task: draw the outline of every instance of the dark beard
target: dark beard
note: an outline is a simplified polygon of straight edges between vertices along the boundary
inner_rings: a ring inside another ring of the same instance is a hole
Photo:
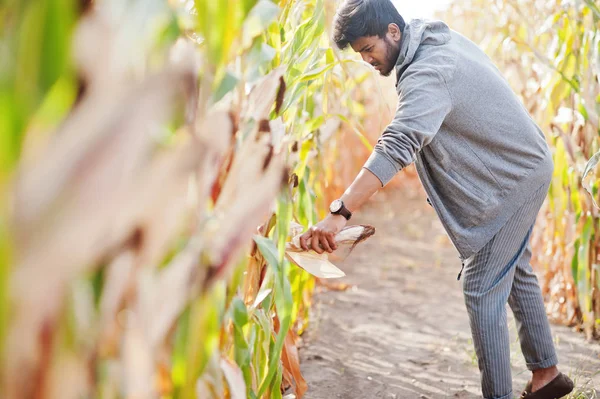
[[[380,72],[382,76],[386,77],[390,76],[392,71],[394,71],[395,63],[398,57],[399,53],[399,48],[396,48],[392,42],[388,40],[386,36],[383,37],[386,46],[385,63],[385,69]]]

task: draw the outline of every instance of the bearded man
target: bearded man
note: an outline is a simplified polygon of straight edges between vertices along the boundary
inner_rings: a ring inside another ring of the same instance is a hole
[[[557,369],[557,358],[539,284],[530,264],[531,250],[529,239],[538,212],[547,194],[553,171],[552,157],[543,134],[493,63],[476,45],[441,22],[412,21],[407,25],[390,0],[346,0],[339,8],[335,18],[334,41],[341,50],[349,46],[382,75],[387,76],[395,71],[398,102],[396,114],[379,139],[372,154],[354,181],[341,197],[330,204],[330,214],[303,234],[300,241],[306,251],[310,246],[318,253],[336,250],[334,238],[360,206],[405,167],[414,162],[421,182],[435,211],[459,254],[463,267],[463,290],[481,376],[482,393],[485,399],[513,399],[506,306],[508,301],[516,319],[521,348],[532,377],[521,397],[529,399],[555,399],[572,392],[573,382]]]

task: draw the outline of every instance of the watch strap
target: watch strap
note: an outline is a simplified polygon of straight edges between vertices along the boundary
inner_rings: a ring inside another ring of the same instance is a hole
[[[333,214],[338,214],[343,216],[347,219],[345,220],[350,220],[352,213],[344,206],[346,205],[342,205],[341,209]]]

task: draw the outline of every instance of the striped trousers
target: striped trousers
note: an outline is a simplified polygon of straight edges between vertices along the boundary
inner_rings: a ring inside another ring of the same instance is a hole
[[[530,264],[531,252],[530,237],[537,214],[547,194],[548,185],[544,184],[511,218],[491,240],[476,254],[464,260],[463,292],[470,320],[470,325],[480,371],[483,397],[487,399],[512,399],[512,384],[510,358],[510,347],[506,303],[511,307],[515,317],[522,351],[529,369],[533,370],[550,367],[557,364],[557,358],[539,284]]]

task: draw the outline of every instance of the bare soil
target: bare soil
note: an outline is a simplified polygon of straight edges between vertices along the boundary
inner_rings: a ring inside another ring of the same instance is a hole
[[[375,236],[358,246],[346,260],[338,265],[348,275],[337,281],[352,285],[345,291],[331,291],[321,287],[315,295],[310,327],[303,337],[303,346],[300,351],[302,372],[309,386],[305,399],[357,398],[419,398],[480,398],[479,372],[471,339],[468,319],[462,294],[462,282],[456,281],[461,264],[442,227],[420,188],[404,188],[380,193],[352,219],[353,223],[372,224],[377,230]],[[578,389],[584,393],[573,398],[596,398],[595,388],[600,388],[600,344],[586,342],[583,336],[566,327],[552,325],[560,361],[559,368],[575,379]],[[516,336],[515,324],[510,311],[511,350],[515,398],[519,395],[530,375],[525,366]]]

